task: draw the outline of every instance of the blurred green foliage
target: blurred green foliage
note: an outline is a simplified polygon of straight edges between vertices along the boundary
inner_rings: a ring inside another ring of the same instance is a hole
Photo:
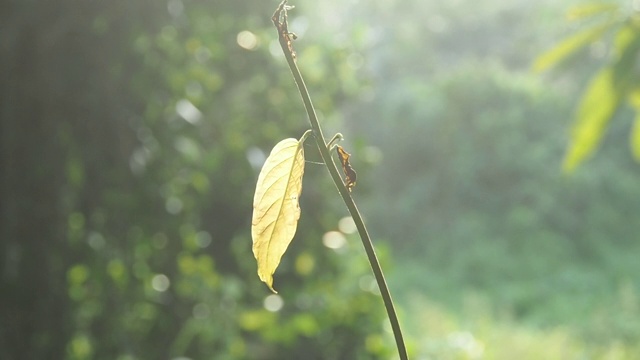
[[[361,246],[353,235],[346,235],[346,245],[332,250],[322,239],[346,214],[323,166],[306,165],[298,233],[274,278],[281,295],[271,295],[256,276],[250,236],[251,202],[258,170],[268,150],[282,138],[299,136],[308,127],[299,97],[279,50],[270,17],[277,4],[266,1],[135,1],[85,2],[8,1],[0,5],[0,56],[3,72],[0,118],[0,359],[281,359],[285,358],[342,359],[393,358],[394,346]],[[597,41],[566,71],[544,78],[528,72],[535,57],[556,43],[559,34],[573,32],[562,16],[571,2],[433,1],[346,0],[339,3],[300,1],[290,14],[291,30],[297,33],[298,62],[328,135],[341,130],[359,177],[354,194],[369,224],[399,310],[412,356],[430,359],[594,358],[633,359],[640,353],[638,233],[638,166],[619,139],[626,139],[633,109],[621,108],[603,135],[600,154],[568,178],[559,173],[572,114],[587,79],[603,65]],[[309,145],[306,158],[318,162],[318,153]]]
[[[253,188],[261,160],[279,138],[298,135],[306,128],[288,72],[268,50],[275,33],[270,24],[271,3],[242,4],[234,1],[196,2],[174,0],[167,2],[131,2],[87,3],[78,8],[76,2],[12,2],[2,16],[5,71],[9,72],[3,100],[3,169],[3,210],[0,357],[4,359],[161,359],[165,358],[266,359],[296,358],[363,359],[383,356],[394,346],[382,330],[383,310],[376,294],[358,288],[358,279],[368,273],[364,258],[353,262],[353,250],[336,255],[321,244],[322,233],[336,227],[342,213],[324,196],[330,185],[320,180],[307,181],[306,206],[296,244],[276,276],[281,295],[274,299],[256,277],[249,229]],[[340,88],[327,88],[325,92],[344,98]],[[333,54],[331,49],[319,48],[317,54]],[[380,346],[365,345],[380,338]]]
[[[547,69],[574,56],[588,46],[598,41],[612,31],[614,36],[606,38],[607,44],[599,44],[607,53],[601,57],[607,58],[607,63],[593,75],[589,84],[582,94],[571,135],[570,143],[563,164],[564,171],[571,172],[597,149],[609,123],[617,111],[627,104],[639,114],[640,104],[638,100],[640,91],[637,85],[639,78],[637,60],[640,50],[640,20],[637,5],[595,2],[577,5],[567,12],[567,19],[573,21],[579,20],[588,24],[586,29],[581,30],[561,41],[551,49],[540,56],[534,64],[534,69],[539,71]],[[640,115],[637,115],[630,133],[630,148],[636,160],[640,160]]]
[[[364,201],[364,213],[368,214],[375,233],[393,243],[399,262],[390,281],[394,290],[404,295],[402,304],[419,314],[425,307],[409,304],[410,294],[422,294],[462,314],[464,320],[474,316],[463,311],[470,293],[487,297],[490,322],[502,323],[504,316],[528,327],[550,329],[570,325],[569,336],[578,339],[577,352],[552,354],[536,349],[535,340],[544,348],[545,340],[535,334],[527,352],[533,358],[602,358],[631,359],[640,356],[636,345],[640,337],[636,298],[640,285],[636,256],[638,250],[637,199],[640,195],[637,165],[619,141],[626,137],[631,112],[623,108],[604,136],[600,156],[568,178],[559,171],[569,136],[567,132],[574,99],[582,92],[581,81],[599,68],[597,54],[577,64],[570,76],[546,80],[525,71],[531,65],[521,62],[522,52],[503,51],[516,45],[509,43],[495,49],[502,57],[486,57],[483,48],[465,47],[466,59],[451,60],[460,51],[451,47],[438,48],[437,59],[427,57],[425,48],[407,47],[389,56],[385,67],[424,58],[422,68],[449,69],[435,73],[408,66],[399,74],[375,73],[387,90],[367,99],[369,105],[359,108],[351,126],[383,155],[378,167],[367,176],[372,192]],[[473,30],[486,36],[481,45],[498,46],[503,29],[495,26],[506,16],[498,11]],[[429,41],[431,36],[465,41],[469,35],[462,24],[452,23],[449,30],[435,35],[427,30],[411,32],[411,41]],[[413,18],[424,18],[429,10],[399,11],[413,27],[425,26]],[[504,347],[500,352],[486,348],[483,354],[488,358],[521,358]],[[418,332],[439,325],[412,319],[410,327]],[[520,28],[509,28],[513,39],[526,38],[526,19]],[[622,315],[618,303],[628,300],[634,313]],[[529,9],[523,6],[510,15],[514,18],[524,17]],[[545,37],[543,26],[537,25],[538,41]],[[457,330],[473,331],[464,321]],[[538,14],[529,12],[530,18],[539,19]],[[433,358],[458,358],[434,355],[429,351]],[[546,33],[549,44],[556,41]],[[504,343],[516,342],[515,335]],[[472,16],[466,10],[458,16]],[[480,343],[493,344],[484,337]]]

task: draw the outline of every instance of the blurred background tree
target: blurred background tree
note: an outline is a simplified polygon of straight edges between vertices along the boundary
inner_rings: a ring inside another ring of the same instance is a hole
[[[269,295],[255,275],[249,230],[252,192],[265,149],[284,136],[298,136],[305,128],[287,75],[267,49],[273,34],[269,21],[273,3],[243,4],[236,2],[136,2],[82,3],[62,1],[54,3],[10,1],[2,12],[3,80],[2,115],[2,305],[0,356],[4,359],[106,359],[217,358],[299,358],[310,352],[324,358],[365,358],[388,351],[378,346],[364,347],[365,339],[381,337],[382,313],[376,307],[378,297],[357,287],[357,278],[368,271],[364,262],[345,262],[321,244],[322,233],[335,229],[342,214],[334,203],[323,201],[329,182],[309,181],[305,199],[311,204],[302,219],[304,234],[297,239],[298,249],[280,272],[283,297]],[[327,89],[333,96],[342,97],[340,89]]]
[[[256,276],[249,229],[253,188],[266,152],[283,137],[299,137],[308,125],[269,18],[277,4],[269,1],[136,1],[84,2],[8,1],[0,4],[0,59],[3,71],[0,122],[0,359],[348,359],[393,358],[394,346],[364,255],[324,168],[307,164],[298,233],[274,278],[280,295],[271,295]],[[579,59],[544,77],[529,72],[534,59],[584,23],[565,22],[566,9],[584,2],[428,1],[298,1],[290,19],[300,65],[327,133],[343,132],[360,180],[354,194],[369,222],[401,314],[413,357],[429,359],[552,359],[585,358],[632,359],[640,357],[639,246],[638,166],[620,139],[627,139],[633,111],[622,107],[603,138],[599,154],[567,178],[560,169],[576,105],[588,79],[608,60],[607,37],[588,44]],[[307,159],[319,161],[311,145]]]

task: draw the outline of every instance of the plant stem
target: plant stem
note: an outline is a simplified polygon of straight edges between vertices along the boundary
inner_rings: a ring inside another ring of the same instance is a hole
[[[307,112],[320,154],[356,226],[364,247],[371,267],[374,274],[390,321],[399,355],[401,360],[409,360],[398,319],[389,290],[371,240],[359,211],[349,191],[343,182],[325,141],[314,107],[304,81],[295,61],[295,55],[292,45],[292,34],[288,32],[287,15],[287,0],[283,0],[276,10],[272,18],[279,35],[279,41]]]

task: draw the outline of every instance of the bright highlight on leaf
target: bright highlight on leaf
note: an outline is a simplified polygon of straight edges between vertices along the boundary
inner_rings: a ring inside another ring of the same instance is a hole
[[[640,162],[640,115],[636,115],[632,129],[630,139],[630,145],[633,156],[635,160]]]
[[[252,225],[253,252],[257,261],[259,277],[273,292],[277,293],[273,288],[273,275],[282,257],[295,234],[300,213],[298,201],[302,190],[302,178],[304,171],[304,156],[303,141],[310,132],[306,132],[300,140],[289,138],[281,141],[273,149],[264,164],[259,175],[254,197]]]
[[[636,161],[640,162],[640,88],[637,88],[628,95],[628,101],[636,113],[630,136],[630,145],[631,151],[633,156]]]
[[[591,81],[583,95],[577,112],[577,116],[571,134],[570,144],[564,159],[563,166],[564,171],[570,173],[596,149],[603,135],[606,126],[614,114],[620,102],[620,98],[614,86],[613,75],[613,71],[609,66],[597,73]]]
[[[594,16],[612,12],[619,10],[621,7],[621,5],[612,3],[604,3],[596,2],[594,3],[590,3],[578,5],[573,7],[568,11],[566,16],[568,20],[572,21],[575,20],[579,20]]]
[[[560,42],[554,47],[541,55],[536,59],[533,65],[533,70],[537,72],[542,72],[562,62],[586,46],[599,39],[608,30],[617,24],[615,21],[607,21],[606,23],[583,30],[568,37]]]

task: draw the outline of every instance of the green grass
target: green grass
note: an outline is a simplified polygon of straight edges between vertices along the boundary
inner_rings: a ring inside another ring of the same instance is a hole
[[[455,312],[446,305],[436,303],[425,296],[414,293],[400,300],[403,311],[403,325],[410,341],[410,350],[414,359],[470,360],[474,359],[507,360],[515,359],[524,360],[545,359],[549,360],[594,359],[623,360],[640,359],[640,348],[637,330],[640,320],[638,309],[638,300],[631,286],[622,287],[616,301],[590,314],[584,314],[586,325],[571,324],[567,325],[560,324],[545,326],[534,326],[521,319],[517,319],[509,309],[496,306],[488,297],[467,291],[461,298],[462,307]],[[626,322],[626,328],[621,324],[615,322]]]

